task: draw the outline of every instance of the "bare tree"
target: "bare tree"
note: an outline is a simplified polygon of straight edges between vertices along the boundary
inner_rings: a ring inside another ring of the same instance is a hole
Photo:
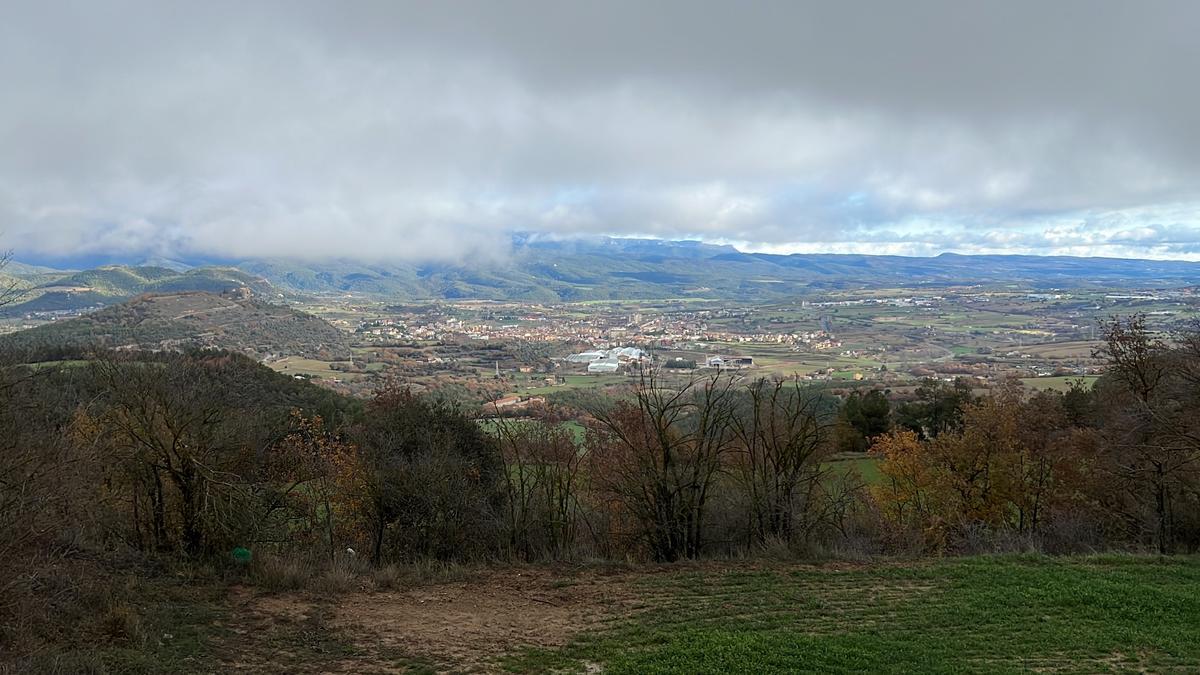
[[[0,307],[4,307],[18,301],[24,294],[21,280],[13,275],[6,278],[0,278]],[[0,253],[0,274],[2,274],[12,261],[13,252],[11,250]]]
[[[640,534],[656,560],[671,561],[684,557],[695,557],[700,554],[706,505],[726,454],[733,446],[734,376],[721,373],[687,382],[677,387],[669,387],[660,381],[654,369],[643,369],[634,388],[633,400],[620,403],[612,409],[592,411],[601,428],[593,440],[592,481],[621,504],[640,525]]]
[[[1107,359],[1110,364],[1110,370],[1142,404],[1148,404],[1168,373],[1168,347],[1162,340],[1152,335],[1146,326],[1145,315],[1136,314],[1123,319],[1115,317],[1109,321],[1101,323],[1105,343],[1093,353],[1094,357]]]
[[[1122,319],[1116,318],[1104,324],[1105,344],[1096,354],[1109,360],[1112,376],[1120,386],[1107,397],[1106,428],[1110,450],[1110,469],[1136,507],[1147,506],[1153,512],[1155,545],[1162,554],[1171,552],[1175,540],[1176,500],[1182,495],[1196,493],[1197,470],[1200,466],[1200,427],[1195,413],[1196,405],[1194,383],[1188,375],[1198,370],[1193,362],[1196,337],[1186,339],[1175,349],[1148,330],[1143,314]],[[1129,520],[1136,521],[1137,513],[1128,513]]]
[[[586,455],[576,444],[573,434],[563,426],[537,419],[515,420],[497,417],[494,421],[500,442],[501,455],[505,461],[506,514],[510,548],[528,559],[534,557],[538,550],[559,557],[569,553],[576,542],[577,526],[580,519],[579,488],[582,481],[582,467]]]
[[[231,401],[222,381],[210,379],[216,365],[186,360],[179,364],[124,363],[101,357],[93,363],[94,374],[107,392],[108,406],[101,423],[113,450],[122,460],[131,490],[131,512],[138,544],[156,549],[180,548],[191,556],[203,553],[223,539],[240,540],[249,533],[250,505],[256,496],[253,482],[254,458],[261,453],[256,441],[261,422],[245,401]]]
[[[807,515],[816,515],[815,498],[825,473],[821,463],[833,450],[832,438],[833,420],[820,409],[821,396],[805,390],[794,380],[760,378],[747,386],[749,410],[731,418],[740,458],[738,475],[750,499],[752,536],[760,542],[775,537],[788,542],[794,539],[797,511],[808,510]],[[810,518],[803,518],[804,530],[814,524]]]

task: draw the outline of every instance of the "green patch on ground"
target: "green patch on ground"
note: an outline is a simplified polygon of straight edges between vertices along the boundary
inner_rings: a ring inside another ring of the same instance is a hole
[[[62,368],[76,368],[90,365],[92,361],[76,359],[35,362],[24,364],[33,370],[57,369]]]
[[[483,429],[489,433],[498,434],[501,424],[508,424],[518,425],[528,423],[528,420],[520,419],[514,419],[498,420],[494,418],[482,418],[477,421]],[[569,420],[559,423],[562,427],[571,433],[574,440],[577,445],[582,445],[586,435],[586,430],[584,426],[578,422],[573,420]]]
[[[858,456],[836,457],[826,462],[824,466],[843,476],[854,472],[868,485],[873,485],[881,483],[883,479],[879,466],[880,460],[875,456]]]
[[[627,383],[632,381],[628,374],[623,372],[615,374],[571,374],[563,376],[563,383],[551,385],[534,382],[516,380],[514,392],[520,395],[541,395],[568,390],[600,388],[615,384]]]
[[[1039,557],[983,557],[932,562],[844,568],[687,573],[651,577],[641,581],[642,608],[605,628],[579,637],[561,649],[525,650],[503,662],[513,672],[588,672],[602,667],[604,673],[845,672],[900,673],[1029,672],[1191,671],[1200,661],[1200,564],[1196,558],[1093,557],[1058,559]]]
[[[1031,389],[1040,390],[1038,391],[1049,389],[1057,391],[1066,391],[1072,387],[1077,382],[1082,381],[1085,389],[1090,389],[1099,378],[1096,376],[1054,376],[1048,377],[1024,378],[1020,380],[1022,384]]]
[[[295,356],[290,356],[266,363],[269,367],[278,372],[288,375],[299,375],[317,378],[351,380],[365,377],[364,373],[334,370],[333,365],[338,364],[343,367],[349,367],[353,364],[349,361],[341,361],[333,362]],[[383,369],[383,364],[368,364],[367,370],[379,370]]]

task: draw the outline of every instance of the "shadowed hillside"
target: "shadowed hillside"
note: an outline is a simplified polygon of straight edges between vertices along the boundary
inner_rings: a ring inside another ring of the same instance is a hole
[[[221,294],[198,292],[143,295],[79,318],[56,322],[0,338],[0,345],[22,349],[94,346],[113,348],[134,346],[147,349],[179,349],[189,347],[214,347],[246,352],[262,357],[277,354],[345,358],[349,352],[344,334],[320,318],[288,308],[254,300],[245,289]]]

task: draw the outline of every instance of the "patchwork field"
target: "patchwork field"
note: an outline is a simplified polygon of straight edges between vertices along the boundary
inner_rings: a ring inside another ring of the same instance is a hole
[[[1027,345],[1021,348],[1023,352],[1042,357],[1062,359],[1089,359],[1093,353],[1103,345],[1097,341],[1069,341],[1056,343]]]

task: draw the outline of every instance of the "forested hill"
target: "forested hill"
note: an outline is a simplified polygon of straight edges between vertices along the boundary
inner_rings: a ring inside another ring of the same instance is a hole
[[[276,354],[298,355],[322,358],[348,358],[349,352],[346,335],[322,319],[296,310],[255,300],[246,291],[218,294],[199,292],[143,295],[75,319],[60,321],[1,337],[0,346],[19,350],[92,347],[118,348],[134,346],[145,349],[167,350],[197,347],[212,347],[237,351],[261,357]]]
[[[237,288],[245,288],[262,297],[273,297],[279,294],[265,279],[228,266],[211,266],[181,271],[157,265],[107,265],[81,271],[62,271],[14,263],[5,267],[0,273],[17,278],[23,291],[18,303],[3,309],[6,315],[21,315],[36,312],[73,311],[111,305],[145,293],[180,293],[197,291],[218,293]]]

